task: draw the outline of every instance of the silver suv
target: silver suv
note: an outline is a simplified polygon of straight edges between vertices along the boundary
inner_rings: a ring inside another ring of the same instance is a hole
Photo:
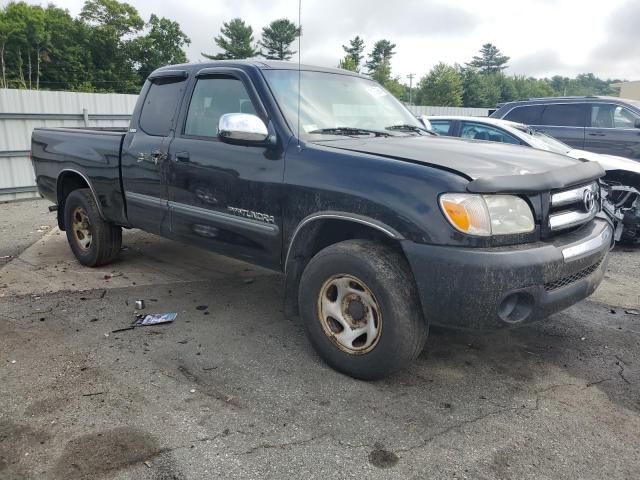
[[[527,124],[556,138],[576,148],[593,152],[621,156],[640,161],[640,102],[612,97],[555,97],[553,98],[540,98],[517,101],[501,104],[491,117]]]

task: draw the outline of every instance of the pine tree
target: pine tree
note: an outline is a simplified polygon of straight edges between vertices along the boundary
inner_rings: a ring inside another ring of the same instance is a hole
[[[340,67],[350,70],[358,72],[360,70],[360,66],[364,57],[363,53],[365,48],[365,44],[363,39],[357,36],[349,41],[349,46],[343,45],[342,47],[346,54],[345,58],[340,62],[352,68]]]
[[[509,61],[510,57],[503,55],[497,47],[490,43],[488,43],[483,45],[480,50],[480,54],[473,57],[471,62],[467,63],[467,66],[474,68],[480,71],[480,73],[486,74],[497,73],[507,68],[507,62]]]
[[[258,55],[259,51],[254,48],[253,42],[254,40],[252,27],[248,25],[240,18],[235,18],[230,21],[223,24],[220,35],[214,38],[215,43],[224,51],[220,53],[213,55],[202,53],[203,56],[209,59],[219,60],[226,59],[243,59],[253,57]]]
[[[275,60],[289,60],[297,51],[289,49],[292,44],[301,33],[301,29],[292,22],[287,19],[279,19],[272,22],[262,30],[262,38],[258,43],[260,47],[264,48],[266,52],[261,50],[260,54],[268,59]]]
[[[385,39],[376,42],[365,65],[369,74],[377,81],[383,84],[390,79],[391,70],[390,65],[391,59],[395,53],[394,50],[396,45]]]

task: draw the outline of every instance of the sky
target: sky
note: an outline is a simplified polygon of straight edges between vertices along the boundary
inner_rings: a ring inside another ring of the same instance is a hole
[[[635,0],[476,0],[302,0],[302,62],[335,67],[344,53],[341,46],[357,34],[365,40],[368,52],[376,40],[387,38],[397,45],[391,72],[405,82],[407,74],[414,73],[418,79],[439,61],[451,64],[468,62],[484,43],[493,43],[511,58],[507,73],[539,77],[557,75],[574,76],[579,73],[592,72],[603,78],[640,80],[640,0]],[[297,23],[298,0],[129,0],[139,11],[146,21],[152,13],[176,20],[192,41],[186,52],[191,62],[202,60],[201,52],[218,53],[213,38],[218,34],[223,22],[235,17],[241,17],[254,28],[257,38],[263,26],[275,19],[285,17]],[[78,15],[84,0],[51,0],[59,7],[67,8],[72,15]],[[29,3],[46,5],[47,1],[29,0]],[[6,4],[8,0],[0,0],[0,5]]]

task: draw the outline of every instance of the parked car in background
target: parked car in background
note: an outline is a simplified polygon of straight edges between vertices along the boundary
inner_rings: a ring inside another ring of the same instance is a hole
[[[540,98],[511,102],[499,105],[498,110],[491,114],[492,118],[508,120],[529,125],[554,137],[573,147],[597,153],[608,154],[640,160],[640,102],[613,97],[568,97]]]
[[[581,160],[595,161],[601,164],[607,173],[603,180],[609,188],[609,199],[621,214],[623,227],[620,238],[621,243],[636,243],[640,238],[640,163],[623,157],[595,153],[574,148],[533,127],[505,120],[483,117],[447,116],[430,116],[425,119],[429,124],[432,131],[440,135],[477,140],[493,141],[508,144],[521,145],[569,156]]]

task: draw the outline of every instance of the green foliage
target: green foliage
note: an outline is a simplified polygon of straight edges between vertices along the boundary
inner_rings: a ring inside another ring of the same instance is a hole
[[[347,55],[344,58],[339,61],[338,68],[354,72],[358,72],[358,66],[355,61],[351,56]]]
[[[160,18],[152,14],[147,25],[148,33],[132,40],[129,45],[131,57],[135,63],[140,82],[144,82],[148,75],[156,69],[163,65],[185,63],[187,58],[183,48],[191,43],[190,39],[181,29],[177,22],[164,18]]]
[[[373,78],[379,83],[383,84],[391,78],[391,70],[390,63],[392,58],[395,53],[395,49],[396,45],[385,39],[383,39],[376,42],[365,65],[369,74]]]
[[[148,33],[140,34],[145,25],[137,10],[129,4],[113,0],[87,0],[78,18],[73,18],[67,10],[59,8],[51,4],[46,8],[21,2],[11,2],[0,10],[0,63],[2,67],[0,87],[61,89],[78,91],[125,92],[137,93],[147,74],[161,65],[187,61],[183,48],[190,41],[176,22],[152,15],[147,25]]]
[[[301,35],[301,29],[295,24],[287,19],[279,19],[272,22],[262,30],[262,38],[258,43],[260,47],[264,48],[266,52],[261,50],[260,54],[268,59],[275,60],[288,60],[297,52],[290,48],[297,37]]]
[[[365,48],[365,44],[363,38],[356,36],[349,41],[349,46],[342,45],[342,47],[346,54],[345,58],[341,62],[351,67],[352,68],[339,67],[356,72],[360,72],[360,66],[364,57],[363,53]]]
[[[215,43],[224,51],[214,55],[202,53],[203,56],[209,59],[219,60],[226,59],[243,59],[257,56],[260,52],[253,45],[254,40],[252,27],[239,18],[235,18],[230,21],[223,24],[220,35],[214,38]]]
[[[441,62],[432,68],[430,72],[419,81],[417,88],[417,98],[419,103],[425,105],[450,106],[463,106],[463,83],[459,71],[455,67],[447,65]]]
[[[497,47],[490,43],[488,43],[483,45],[480,51],[480,55],[474,56],[467,66],[478,70],[482,73],[487,74],[498,73],[507,68],[507,62],[509,61],[510,57],[503,55]]]

